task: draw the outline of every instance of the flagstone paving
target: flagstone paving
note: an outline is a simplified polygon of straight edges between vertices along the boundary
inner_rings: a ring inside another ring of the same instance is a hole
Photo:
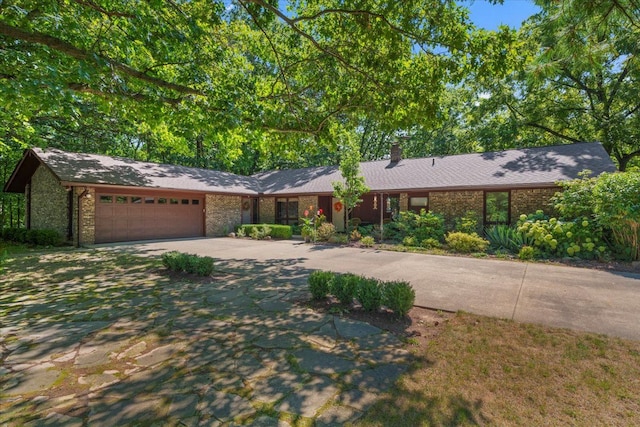
[[[319,313],[300,303],[309,297],[305,283],[307,271],[281,278],[273,265],[245,267],[224,265],[214,278],[204,280],[167,274],[154,260],[122,261],[116,253],[76,252],[11,263],[0,283],[0,358],[0,425],[118,426],[138,423],[160,425],[256,425],[260,426],[339,425],[358,418],[406,369],[412,357],[396,337],[368,324]]]

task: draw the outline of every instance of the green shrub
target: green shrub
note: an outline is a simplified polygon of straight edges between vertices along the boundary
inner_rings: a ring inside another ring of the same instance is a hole
[[[332,236],[327,240],[331,243],[341,244],[345,244],[348,243],[348,238],[346,234],[336,234]]]
[[[62,243],[62,239],[59,232],[55,230],[50,230],[45,229],[41,230],[28,230],[27,235],[27,243],[29,243],[41,246],[57,246]]]
[[[383,286],[383,305],[390,309],[400,316],[405,316],[412,307],[415,301],[415,292],[411,285],[407,282],[397,281],[399,282],[386,282]]]
[[[170,251],[172,252],[167,252],[162,255],[162,262],[165,267],[176,272],[186,272],[192,274],[196,274],[200,276],[210,276],[214,269],[214,259],[210,257],[202,257],[195,255],[183,253],[176,251]]]
[[[326,298],[328,295],[330,290],[331,284],[336,274],[326,271],[315,271],[310,274],[308,280],[309,288],[313,298],[317,300]]]
[[[461,217],[455,219],[455,226],[454,230],[460,232],[468,234],[477,234],[479,230],[478,225],[478,221],[479,217],[477,213],[473,210],[469,210]]]
[[[280,239],[289,239],[293,236],[292,227],[293,226],[276,224],[243,224],[237,228],[237,234],[240,238],[242,233],[245,235],[257,240],[261,240],[270,237]]]
[[[518,254],[518,258],[521,260],[530,260],[534,259],[535,255],[535,251],[533,247],[529,246],[523,246],[520,250]]]
[[[402,244],[405,246],[412,247],[417,246],[416,242],[417,242],[416,238],[413,236],[405,236],[402,241]]]
[[[589,178],[590,171],[584,171],[579,179],[561,183],[563,191],[556,194],[553,199],[555,208],[560,214],[560,220],[577,223],[584,220],[595,223],[590,226],[597,232],[597,227],[602,227],[601,231],[604,235],[613,237],[611,248],[618,257],[629,260],[635,260],[640,259],[640,206],[638,195],[640,191],[640,173],[636,171],[609,173],[604,173],[597,177]],[[583,248],[576,254],[583,257],[585,253],[582,244],[578,242],[578,247]],[[599,252],[595,255],[600,256],[603,241],[599,241],[597,247]],[[590,236],[592,242],[599,236]],[[572,246],[575,254],[576,246]],[[566,252],[568,247],[563,248]]]
[[[321,241],[327,241],[333,236],[336,234],[336,230],[335,226],[331,223],[325,222],[320,225],[317,229],[316,234],[317,232],[317,239]]]
[[[360,277],[352,274],[344,274],[340,275],[336,275],[331,283],[330,293],[336,297],[342,304],[351,304],[356,296],[357,291],[360,280]]]
[[[585,217],[569,221],[563,221],[553,218],[542,217],[538,211],[533,215],[520,215],[517,231],[530,241],[530,245],[534,247],[536,256],[545,258],[554,257],[579,257],[588,259],[599,258],[606,252],[606,246],[603,239],[602,230],[597,224],[595,220],[591,220]]]
[[[363,226],[361,225],[357,227],[357,230],[361,237],[368,236],[372,235],[374,232],[375,225],[369,225]],[[357,239],[353,239],[355,242],[355,240],[359,240],[359,238]],[[379,228],[378,230],[378,235],[379,233]],[[355,228],[354,231],[356,230]]]
[[[272,228],[266,224],[262,224],[264,225],[255,226],[250,229],[249,234],[250,237],[255,240],[262,240],[266,238],[271,236],[271,234]]]
[[[504,225],[495,225],[497,226],[490,227],[485,230],[485,236],[494,250],[506,250],[514,254],[519,252],[520,248],[526,245],[531,245],[532,243],[528,237],[518,232],[517,228]]]
[[[363,236],[360,231],[356,228],[357,229],[353,229],[350,234],[350,240],[352,241],[356,241],[360,240]]]
[[[208,276],[212,274],[214,270],[214,259],[210,257],[197,257],[198,261],[195,267],[194,273],[200,276]]]
[[[593,190],[595,216],[599,224],[611,230],[617,251],[630,261],[640,260],[640,172],[626,172],[624,173],[602,174],[598,178]]]
[[[364,236],[366,237],[362,237],[359,242],[360,244],[361,245],[365,247],[370,247],[374,246],[375,242],[375,239],[371,236]]]
[[[299,225],[295,224],[290,226],[292,235],[297,235],[295,236],[301,235],[301,228]]]
[[[459,232],[451,232],[446,236],[446,241],[450,249],[456,252],[463,253],[481,252],[485,251],[489,244],[489,242],[476,234],[470,234]]]
[[[401,241],[408,236],[415,237],[417,243],[426,239],[431,238],[442,241],[445,231],[444,220],[442,216],[422,209],[418,214],[411,211],[403,211],[399,213],[397,219],[391,223],[385,226],[385,238]]]
[[[162,254],[162,262],[165,267],[171,270],[178,272],[186,271],[188,261],[187,256],[189,255],[177,251],[165,252],[167,253]]]
[[[29,230],[22,228],[4,228],[2,231],[1,236],[3,240],[18,243],[23,243],[41,246],[57,246],[61,244],[63,240],[59,232],[49,229]]]
[[[429,239],[424,239],[421,243],[421,247],[425,248],[426,249],[437,249],[442,247],[442,244],[437,240],[433,238],[427,238]]]
[[[360,278],[356,292],[356,297],[365,311],[376,311],[381,307],[382,299],[382,291],[380,282],[378,280],[370,278]]]

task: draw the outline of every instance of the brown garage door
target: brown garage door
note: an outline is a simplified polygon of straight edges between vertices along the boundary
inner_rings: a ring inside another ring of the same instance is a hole
[[[169,238],[192,237],[204,236],[204,198],[200,196],[177,194],[160,195],[154,194],[126,194],[102,192],[98,192],[96,199],[95,225],[96,243]]]

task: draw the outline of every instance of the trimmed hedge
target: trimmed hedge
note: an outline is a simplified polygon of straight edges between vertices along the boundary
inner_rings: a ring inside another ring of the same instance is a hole
[[[269,236],[273,238],[286,239],[290,239],[293,235],[291,226],[287,225],[271,224],[243,224],[238,227],[237,230],[243,229],[245,236],[250,236],[255,232],[254,230],[262,231],[267,226],[270,230]]]
[[[325,298],[328,296],[331,286],[331,282],[334,280],[335,274],[331,272],[325,271],[315,271],[310,274],[308,281],[309,286],[313,299],[319,300]]]
[[[1,232],[1,236],[3,240],[18,243],[31,244],[41,246],[57,246],[62,244],[62,236],[55,230],[48,229],[34,230],[29,230],[22,228],[3,228]]]
[[[327,271],[315,271],[308,277],[308,282],[313,299],[323,299],[332,294],[343,304],[347,305],[353,303],[355,299],[367,311],[375,311],[384,306],[400,316],[405,316],[412,307],[415,301],[415,292],[409,282],[383,282],[376,279],[350,274],[339,274]]]
[[[162,262],[164,266],[171,270],[178,272],[185,272],[202,276],[210,276],[214,269],[214,259],[210,257],[202,257],[195,255],[183,253],[176,251],[170,251],[172,252],[167,252],[162,255]]]
[[[331,283],[330,293],[334,295],[342,304],[349,304],[353,303],[353,300],[356,295],[358,284],[361,279],[360,277],[352,274],[339,274],[334,277]]]

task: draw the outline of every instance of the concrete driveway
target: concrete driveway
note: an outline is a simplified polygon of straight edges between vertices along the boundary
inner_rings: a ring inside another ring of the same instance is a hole
[[[640,273],[609,272],[562,266],[497,260],[401,253],[368,249],[305,244],[299,241],[257,241],[245,239],[215,238],[172,241],[146,242],[108,247],[153,254],[173,250],[210,256],[225,260],[269,262],[276,269],[320,269],[360,274],[385,280],[405,280],[410,282],[416,290],[416,305],[430,308],[454,311],[462,310],[477,314],[586,331],[640,340]]]

